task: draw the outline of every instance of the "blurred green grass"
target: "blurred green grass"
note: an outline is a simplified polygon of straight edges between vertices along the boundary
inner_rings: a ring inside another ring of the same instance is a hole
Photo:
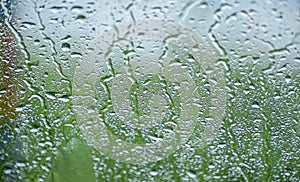
[[[1,139],[0,178],[4,181],[37,181],[42,178],[51,181],[83,181],[89,178],[90,182],[96,179],[100,181],[185,181],[300,181],[300,175],[300,138],[299,116],[300,106],[300,64],[281,64],[249,57],[242,60],[228,60],[229,70],[225,73],[229,97],[226,114],[223,120],[223,124],[215,140],[205,148],[199,148],[195,142],[199,132],[195,132],[185,146],[166,159],[153,163],[139,165],[127,164],[109,159],[87,145],[80,131],[72,110],[71,89],[70,81],[62,79],[55,66],[50,63],[45,63],[34,66],[24,74],[25,83],[22,88],[23,93],[21,97],[23,103],[19,120],[20,126],[14,129],[4,125],[0,125]],[[7,135],[11,135],[11,142],[6,143]]]

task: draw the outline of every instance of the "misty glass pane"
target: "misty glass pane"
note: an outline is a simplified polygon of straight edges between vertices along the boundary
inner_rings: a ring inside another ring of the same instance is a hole
[[[52,181],[56,182],[109,181],[300,181],[300,46],[300,4],[299,0],[259,1],[151,0],[1,0],[0,11],[0,181]]]

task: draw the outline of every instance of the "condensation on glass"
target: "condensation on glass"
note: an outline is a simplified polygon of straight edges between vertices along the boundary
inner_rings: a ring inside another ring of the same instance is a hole
[[[300,181],[300,150],[299,125],[300,107],[300,2],[291,0],[271,1],[242,1],[168,0],[164,1],[92,0],[83,1],[75,0],[0,0],[0,11],[0,181]]]

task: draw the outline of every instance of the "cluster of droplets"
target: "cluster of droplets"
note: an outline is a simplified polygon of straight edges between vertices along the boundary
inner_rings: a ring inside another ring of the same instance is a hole
[[[95,181],[177,181],[211,181],[215,180],[246,181],[299,181],[299,136],[299,68],[300,56],[299,1],[288,0],[276,2],[264,1],[187,1],[173,0],[164,2],[157,0],[143,2],[118,0],[88,1],[32,1],[14,0],[10,8],[4,0],[1,4],[5,24],[1,25],[1,54],[12,45],[17,47],[16,55],[11,54],[14,60],[1,55],[1,80],[0,101],[6,101],[1,103],[0,123],[9,120],[17,125],[0,125],[0,179],[4,181],[39,181],[59,179],[66,181],[82,180]],[[192,116],[193,123],[181,142],[175,142],[170,150],[160,143],[179,133],[183,114],[188,117]],[[135,147],[115,149],[109,145],[106,152],[98,142],[107,142],[108,136],[112,137],[116,145]],[[194,98],[185,103],[193,103],[197,113],[182,111],[182,103],[187,98]],[[152,157],[147,160],[138,155],[134,156],[127,155],[131,149]],[[168,76],[176,78],[176,73],[180,73],[178,79],[184,82],[167,79],[167,68],[175,70]],[[109,130],[110,134],[97,141],[98,133],[104,129]],[[158,58],[144,57],[150,53],[147,48],[154,49],[153,55],[159,54]],[[184,83],[195,91],[191,93],[184,90]],[[154,34],[158,35],[146,41],[147,34]],[[161,39],[166,32],[172,35],[165,39]],[[148,21],[159,22],[146,25],[140,24]],[[92,97],[91,104],[82,98]],[[87,90],[76,90],[80,84]],[[156,153],[158,146],[166,150]],[[4,31],[10,31],[9,35],[2,36]],[[172,49],[174,57],[168,61]],[[155,147],[146,150],[145,146],[151,145]],[[187,49],[189,43],[197,43]],[[146,153],[153,150],[153,156]],[[176,26],[168,26],[171,21]],[[11,37],[14,43],[8,44]],[[105,54],[99,50],[107,50]],[[156,50],[152,46],[158,45]],[[199,52],[199,56],[192,51]],[[216,53],[210,54],[215,49]]]

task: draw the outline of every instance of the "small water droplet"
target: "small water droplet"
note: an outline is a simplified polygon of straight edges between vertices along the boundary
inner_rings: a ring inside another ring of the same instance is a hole
[[[156,171],[150,171],[150,175],[153,176],[157,176],[158,174],[158,172]]]
[[[215,167],[215,165],[212,165],[212,164],[207,167],[210,169],[214,169]]]
[[[208,4],[207,2],[204,2],[199,5],[201,7],[199,8],[205,9],[203,8],[207,8]]]
[[[82,54],[77,52],[72,52],[71,55],[72,58],[81,58],[82,56]]]
[[[254,102],[251,106],[252,108],[259,109],[260,107],[259,103],[258,102]]]
[[[86,16],[82,15],[78,15],[75,20],[75,21],[79,22],[83,22],[86,18]]]
[[[57,13],[61,12],[62,11],[67,10],[67,7],[63,6],[54,6],[50,8],[50,11],[56,14]]]
[[[61,49],[63,50],[61,51],[68,52],[70,51],[70,44],[65,42],[64,44],[63,42]]]
[[[195,172],[193,171],[187,171],[187,175],[191,178],[196,178],[197,176]]]
[[[81,9],[85,9],[81,6],[76,5],[72,7],[71,10],[73,12],[80,12],[83,10]]]

